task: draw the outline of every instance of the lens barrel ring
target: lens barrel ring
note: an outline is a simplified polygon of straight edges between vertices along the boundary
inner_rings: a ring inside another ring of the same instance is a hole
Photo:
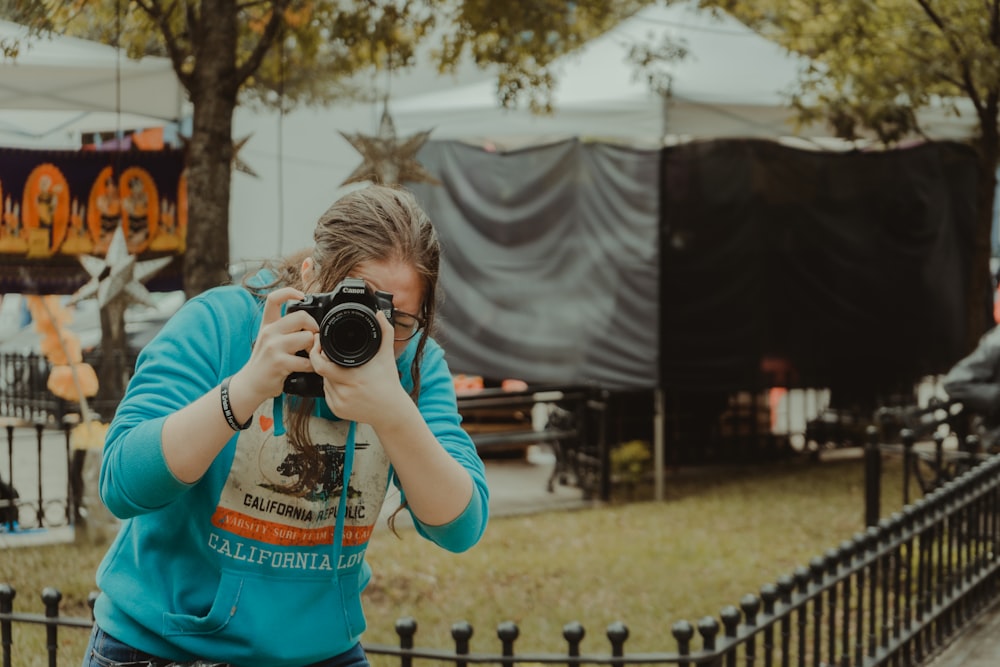
[[[375,356],[381,344],[382,333],[374,311],[362,304],[355,302],[347,302],[335,306],[324,316],[319,329],[321,347],[329,359],[340,366],[351,367],[362,365]]]

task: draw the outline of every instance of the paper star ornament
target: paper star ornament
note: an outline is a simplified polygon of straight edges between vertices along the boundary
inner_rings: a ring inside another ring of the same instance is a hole
[[[400,184],[404,182],[424,182],[439,185],[440,181],[424,168],[416,159],[416,154],[428,139],[431,131],[423,131],[401,140],[397,137],[395,127],[387,108],[382,115],[378,133],[374,136],[339,132],[363,157],[363,162],[340,185],[370,181],[376,183],[388,185]]]
[[[252,135],[248,135],[242,139],[234,142],[233,148],[232,167],[237,171],[259,178],[259,174],[245,161],[239,155],[240,151],[245,147]]]
[[[87,298],[96,297],[101,308],[117,297],[124,294],[128,300],[146,305],[155,306],[150,294],[142,283],[171,262],[173,257],[168,257],[138,262],[135,255],[129,253],[126,240],[122,228],[117,227],[104,258],[100,258],[90,255],[80,255],[79,260],[91,279],[69,298],[68,304],[72,304]]]

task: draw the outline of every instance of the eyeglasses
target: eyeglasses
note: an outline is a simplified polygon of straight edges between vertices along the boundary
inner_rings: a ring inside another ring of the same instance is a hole
[[[391,322],[394,328],[394,340],[400,342],[409,340],[415,336],[425,326],[425,322],[421,317],[398,310],[393,308]]]

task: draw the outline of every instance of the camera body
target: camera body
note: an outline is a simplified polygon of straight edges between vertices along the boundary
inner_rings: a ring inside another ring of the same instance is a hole
[[[380,311],[391,321],[393,302],[392,293],[371,290],[361,278],[345,278],[330,292],[306,295],[303,300],[290,303],[286,309],[286,313],[304,311],[311,315],[319,325],[320,344],[327,357],[333,362],[345,367],[362,366],[373,358],[381,345],[382,333],[375,314]],[[322,378],[316,373],[291,373],[285,381],[284,390],[289,394],[318,397],[324,395]],[[307,356],[306,351],[300,351],[300,355]]]

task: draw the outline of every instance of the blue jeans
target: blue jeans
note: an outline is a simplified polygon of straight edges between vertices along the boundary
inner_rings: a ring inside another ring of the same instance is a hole
[[[218,663],[210,661],[197,661],[189,663],[177,663],[145,653],[122,642],[103,631],[95,623],[81,667],[229,667],[224,663]],[[314,663],[303,667],[371,667],[361,645],[357,644],[351,649],[337,656]]]

